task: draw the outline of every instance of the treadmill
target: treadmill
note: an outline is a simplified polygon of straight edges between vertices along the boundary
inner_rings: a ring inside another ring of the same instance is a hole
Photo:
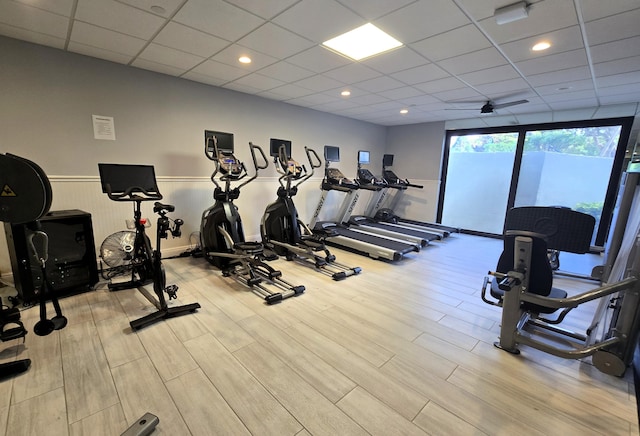
[[[382,177],[390,188],[398,190],[395,196],[392,200],[389,208],[380,208],[386,192],[379,198],[372,211],[370,216],[374,216],[376,221],[381,221],[388,222],[412,228],[425,229],[434,233],[441,234],[443,238],[448,236],[452,233],[460,233],[460,228],[443,225],[439,223],[426,222],[402,218],[395,214],[394,210],[401,196],[401,192],[409,188],[414,188],[423,189],[423,186],[411,183],[406,179],[401,179],[391,170],[386,168],[393,165],[394,155],[386,153],[383,157],[382,169],[383,169]]]
[[[309,226],[314,232],[326,237],[326,243],[335,246],[364,254],[375,259],[382,259],[397,261],[401,259],[408,253],[420,251],[420,246],[352,229],[345,225],[340,221],[317,221],[321,210],[330,191],[338,191],[347,194],[345,199],[346,213],[350,213],[349,209],[353,207],[353,202],[347,201],[353,197],[353,193],[359,189],[358,183],[346,178],[338,168],[329,168],[330,162],[339,162],[339,147],[325,145],[324,149],[325,167],[325,176],[321,184],[322,194],[315,212]]]
[[[391,223],[382,222],[378,222],[368,215],[358,215],[342,218],[348,221],[351,229],[361,229],[368,232],[385,236],[393,237],[411,242],[416,242],[420,243],[422,247],[428,245],[430,241],[442,239],[442,234],[428,231],[426,228],[413,228]],[[361,149],[358,153],[358,168],[357,172],[359,188],[379,192],[384,189],[387,189],[387,184],[383,179],[376,177],[367,169],[361,166],[370,163],[370,153]],[[375,200],[375,195],[371,200]]]

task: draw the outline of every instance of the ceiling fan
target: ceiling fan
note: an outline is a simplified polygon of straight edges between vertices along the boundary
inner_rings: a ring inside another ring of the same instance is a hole
[[[483,114],[494,113],[494,111],[504,108],[522,104],[530,102],[523,98],[522,100],[518,100],[501,103],[497,103],[493,100],[487,100],[483,102],[454,102],[457,103],[484,103],[480,109],[480,113]],[[475,108],[449,108],[445,110],[478,110]]]

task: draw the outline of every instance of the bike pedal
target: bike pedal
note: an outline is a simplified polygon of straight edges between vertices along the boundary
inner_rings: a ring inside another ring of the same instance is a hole
[[[177,285],[170,285],[165,288],[165,291],[168,295],[170,300],[173,299],[177,299],[177,295],[178,287]]]

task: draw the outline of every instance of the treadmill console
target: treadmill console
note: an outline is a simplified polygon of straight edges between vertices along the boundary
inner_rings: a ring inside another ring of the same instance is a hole
[[[349,190],[354,189],[358,189],[359,186],[357,182],[347,178],[344,175],[339,169],[335,168],[328,168],[326,171],[325,181],[323,181],[323,189],[327,190],[334,189],[338,189],[345,190],[345,188]]]
[[[362,169],[362,168],[358,170],[358,182],[362,185],[368,185],[383,186],[387,183],[384,180],[375,176],[367,169]]]

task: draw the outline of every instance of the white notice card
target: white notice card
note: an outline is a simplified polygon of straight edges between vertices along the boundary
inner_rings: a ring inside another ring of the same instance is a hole
[[[114,122],[114,118],[106,116],[92,115],[93,122],[94,138],[101,140],[116,140],[115,133]]]

